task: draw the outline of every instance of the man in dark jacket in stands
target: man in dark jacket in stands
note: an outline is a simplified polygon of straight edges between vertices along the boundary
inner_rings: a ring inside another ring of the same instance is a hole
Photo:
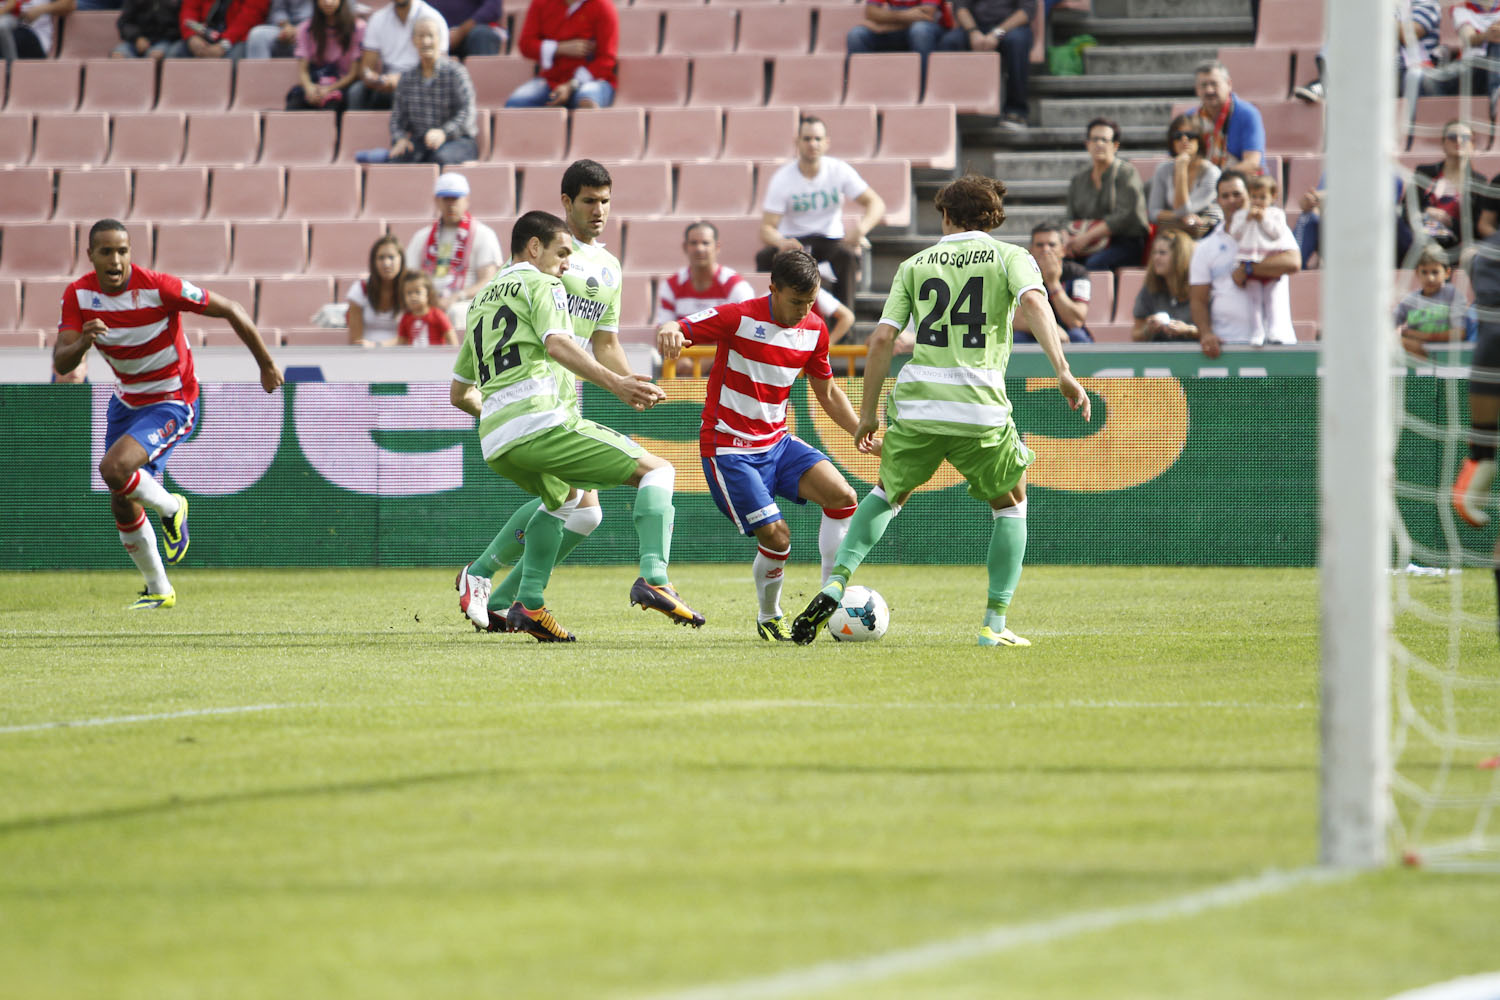
[[[997,51],[1001,54],[1003,107],[1000,125],[1007,130],[1019,131],[1027,125],[1029,112],[1027,91],[1030,53],[1034,40],[1032,25],[1036,23],[1039,0],[955,0],[953,7],[957,27],[945,33],[938,48],[947,51]]]
[[[440,13],[449,27],[449,54],[456,58],[500,54],[507,35],[498,25],[502,18],[502,0],[429,0],[430,5]]]

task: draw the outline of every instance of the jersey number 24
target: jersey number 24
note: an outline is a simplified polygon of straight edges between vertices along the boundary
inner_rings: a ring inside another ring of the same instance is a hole
[[[930,298],[935,298],[935,303],[919,321],[916,334],[916,343],[943,348],[949,345],[949,327],[966,327],[960,342],[962,348],[985,348],[985,315],[982,304],[984,299],[983,278],[977,274],[968,278],[954,300],[949,283],[935,276],[923,282],[918,297],[923,304]]]

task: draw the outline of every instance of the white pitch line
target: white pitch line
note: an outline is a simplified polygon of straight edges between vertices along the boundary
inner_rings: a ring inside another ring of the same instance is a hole
[[[257,705],[185,710],[176,712],[109,717],[77,720],[68,720],[0,727],[0,734],[84,727],[116,725],[203,716],[238,714],[293,708],[302,706],[276,704]]]
[[[600,700],[513,702],[517,708],[539,708],[636,709],[652,711],[771,711],[789,709],[998,712],[1007,711],[1120,710],[1167,710],[1180,711],[1213,710],[1310,711],[1316,706],[1309,702],[1270,703],[1229,701],[1175,702],[1088,701],[977,703],[953,702],[917,703],[846,702],[842,701],[728,699],[722,700],[656,701]]]
[[[651,996],[650,1000],[751,1000],[807,995],[882,980],[1030,945],[1043,945],[1067,938],[1133,924],[1175,919],[1233,906],[1300,887],[1352,878],[1356,871],[1308,868],[1289,872],[1271,872],[1158,902],[1076,913],[1027,924],[1003,925],[960,937],[853,959],[826,962],[758,978],[705,985]]]

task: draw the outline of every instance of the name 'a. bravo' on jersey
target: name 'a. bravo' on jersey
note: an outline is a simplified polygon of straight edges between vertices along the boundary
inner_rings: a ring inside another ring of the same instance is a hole
[[[472,303],[467,314],[468,327],[452,373],[455,380],[477,385],[483,400],[478,430],[485,459],[493,459],[519,443],[553,427],[574,425],[579,419],[577,394],[561,391],[554,366],[546,350],[545,339],[554,335],[573,335],[567,311],[567,294],[559,278],[541,272],[529,263],[511,264],[494,276]]]
[[[700,455],[707,457],[726,451],[764,450],[786,435],[786,407],[793,381],[803,372],[813,379],[832,379],[828,355],[829,329],[815,313],[810,313],[795,327],[783,327],[773,319],[769,295],[739,303],[717,306],[680,321],[690,344],[714,343],[718,344],[706,393],[700,433]]]
[[[917,328],[912,358],[900,371],[888,405],[888,419],[920,432],[983,438],[1008,426],[1011,416],[1004,376],[1012,346],[1012,322],[1017,300],[1027,289],[1044,287],[1037,264],[1028,250],[973,231],[944,236],[938,243],[910,257],[899,266],[880,321],[901,331],[912,318]]]

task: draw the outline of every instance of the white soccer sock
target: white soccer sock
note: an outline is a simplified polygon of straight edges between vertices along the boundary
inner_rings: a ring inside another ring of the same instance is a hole
[[[850,519],[857,509],[857,505],[834,509],[824,508],[819,531],[819,545],[821,560],[821,585],[827,585],[830,574],[836,562],[836,555],[848,532]]]
[[[759,598],[759,614],[758,621],[762,622],[783,617],[779,601],[784,582],[784,569],[790,553],[790,546],[779,553],[757,544],[757,553],[753,563],[753,574]]]
[[[159,482],[143,470],[137,470],[119,495],[126,497],[155,511],[163,517],[170,517],[176,514],[180,506],[180,501],[173,495],[167,492]]]
[[[172,589],[159,553],[153,527],[143,511],[137,523],[129,527],[116,524],[122,544],[145,579],[148,593],[160,595],[171,593]]]

